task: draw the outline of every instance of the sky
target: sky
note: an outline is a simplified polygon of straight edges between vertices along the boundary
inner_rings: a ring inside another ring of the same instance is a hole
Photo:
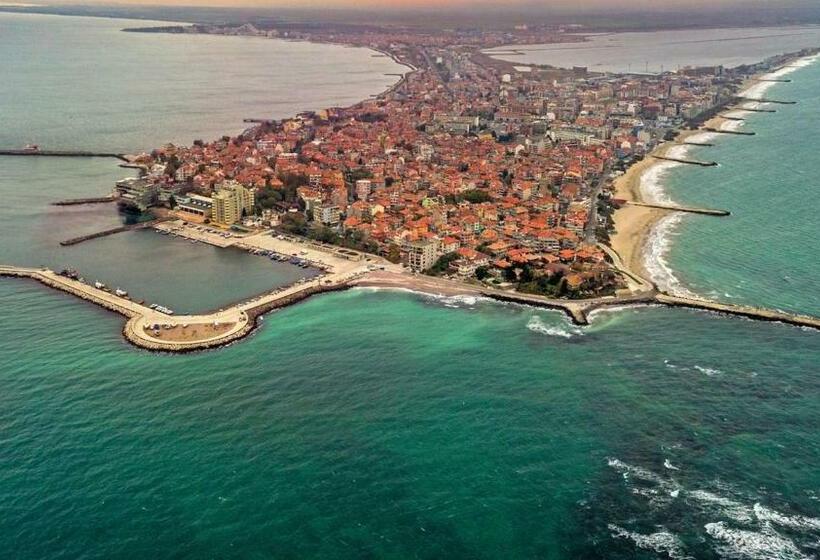
[[[775,10],[788,7],[810,6],[819,0],[94,0],[66,2],[61,3],[87,4],[123,4],[160,5],[243,6],[305,9],[309,8],[342,9],[348,8],[388,10],[393,9],[459,9],[504,10],[508,9],[547,10],[605,10],[654,11],[718,9],[725,9],[734,7]]]

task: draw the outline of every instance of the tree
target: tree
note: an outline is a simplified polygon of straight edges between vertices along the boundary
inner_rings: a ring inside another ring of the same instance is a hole
[[[464,192],[461,196],[464,200],[474,204],[488,202],[493,199],[488,192],[483,190],[477,189],[472,189]]]
[[[287,232],[299,235],[304,235],[308,232],[307,220],[301,213],[286,213],[282,219],[280,228]]]
[[[399,247],[394,244],[390,244],[388,248],[387,254],[386,256],[387,260],[395,264],[401,262],[401,252]]]
[[[424,273],[433,276],[439,276],[448,270],[452,262],[453,262],[459,258],[458,252],[451,252],[439,257],[432,267],[424,271]]]
[[[476,269],[475,274],[478,280],[483,280],[490,276],[490,268],[486,266],[481,266]]]

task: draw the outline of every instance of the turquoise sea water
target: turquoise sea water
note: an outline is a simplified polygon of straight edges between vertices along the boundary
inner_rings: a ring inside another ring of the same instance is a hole
[[[820,315],[820,260],[816,243],[820,228],[820,179],[820,161],[816,144],[817,124],[820,120],[820,63],[815,63],[788,75],[792,83],[778,83],[766,90],[765,96],[773,99],[798,100],[798,105],[771,105],[778,113],[746,113],[743,130],[755,131],[754,137],[719,136],[709,139],[717,145],[710,148],[691,148],[690,154],[698,158],[719,161],[718,168],[674,167],[662,181],[671,198],[690,204],[727,209],[733,213],[729,218],[686,217],[678,229],[667,260],[681,284],[693,291],[727,301],[761,305]]]
[[[254,336],[219,351],[173,356],[138,351],[121,339],[122,318],[30,282],[0,280],[0,558],[431,558],[661,559],[668,558],[806,559],[820,555],[820,380],[820,339],[816,332],[692,311],[646,308],[597,313],[590,328],[572,327],[560,313],[475,300],[364,290],[325,295],[267,316]],[[0,160],[0,189],[17,207],[0,221],[0,249],[4,259],[46,258],[63,230],[62,217],[33,202],[39,191],[20,180],[37,172],[45,187],[80,191],[109,180],[107,162],[37,170],[47,159],[13,168]],[[122,246],[77,253],[84,266],[155,267],[161,285],[168,279],[168,263],[185,254],[188,266],[210,269],[211,259],[163,248],[167,238],[133,236]],[[715,242],[752,259],[764,258],[731,228],[693,246],[691,260],[708,273],[709,259],[696,259]],[[742,151],[746,138],[714,149],[724,167],[774,148],[761,133],[754,152]],[[795,111],[812,113],[812,88],[800,84],[809,69],[793,74],[794,82],[770,93],[801,100]],[[210,286],[183,278],[167,294],[173,300],[187,283],[200,293],[230,299],[237,286]],[[692,202],[742,209],[739,199],[768,191],[724,189],[725,201],[692,197]],[[816,220],[797,212],[781,222],[809,238],[816,232]],[[813,305],[812,278],[794,284],[794,302]],[[148,247],[171,252],[167,260],[133,262],[132,255]],[[99,218],[79,212],[67,219],[73,229],[92,227]],[[53,226],[54,232],[35,231],[13,217],[19,213]],[[807,181],[790,183],[806,206],[815,188]],[[701,290],[693,268],[675,271],[689,288]],[[676,243],[697,232],[699,221],[683,221]],[[726,279],[732,263],[720,262],[712,273]],[[768,119],[771,127],[790,114],[784,110]],[[754,261],[763,283],[770,268]],[[738,290],[712,279],[715,291]],[[760,227],[754,245],[771,240]],[[251,260],[229,266],[244,273]]]

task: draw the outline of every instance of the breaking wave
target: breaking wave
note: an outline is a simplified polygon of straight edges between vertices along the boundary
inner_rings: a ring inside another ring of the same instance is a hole
[[[608,527],[613,537],[631,540],[638,548],[649,550],[659,553],[666,554],[669,558],[676,559],[689,558],[685,555],[682,542],[677,536],[672,533],[665,530],[649,534],[644,534],[632,532],[613,524],[609,524]]]
[[[820,530],[820,519],[797,515],[791,516],[769,509],[757,502],[753,507],[754,515],[761,521],[770,522],[783,527],[800,531],[809,531]]]
[[[582,336],[583,332],[580,328],[565,326],[550,326],[544,323],[539,316],[533,316],[528,322],[526,326],[530,331],[550,336],[555,336],[569,339],[578,336]]]
[[[760,531],[729,528],[724,522],[706,523],[705,528],[708,535],[722,543],[716,547],[721,555],[731,558],[742,558],[752,560],[810,560],[811,557],[804,555],[791,540],[777,533],[768,523],[764,523]]]
[[[655,512],[669,511],[674,501],[676,509],[685,504],[697,515],[704,517],[706,534],[712,538],[711,545],[720,556],[726,558],[754,560],[806,560],[815,558],[801,551],[800,546],[807,546],[813,549],[819,544],[820,518],[798,515],[788,515],[742,497],[737,497],[736,491],[716,481],[710,489],[687,490],[675,480],[640,466],[632,465],[615,458],[608,458],[607,464],[621,474],[631,494],[646,498],[650,505],[662,507]],[[630,539],[639,547],[666,554],[670,557],[682,557],[683,551],[677,538],[664,529],[657,533],[645,535],[628,531],[614,524],[609,524],[609,528],[614,538]],[[677,470],[666,458],[664,465],[667,469]],[[658,519],[658,526],[665,524],[662,519]],[[786,534],[779,533],[775,526],[782,529]]]
[[[648,237],[643,251],[645,268],[652,280],[657,284],[659,288],[673,294],[689,297],[695,297],[694,293],[683,287],[666,260],[670,249],[675,230],[682,220],[682,214],[674,213],[662,218],[653,228]]]

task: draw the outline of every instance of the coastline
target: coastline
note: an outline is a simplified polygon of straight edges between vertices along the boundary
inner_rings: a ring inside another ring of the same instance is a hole
[[[613,218],[615,232],[611,238],[610,245],[630,270],[654,284],[662,280],[657,272],[652,270],[651,262],[676,284],[673,272],[662,259],[669,247],[668,234],[682,218],[682,213],[627,204],[615,211]],[[631,202],[647,203],[658,202],[671,202],[663,183],[663,172],[683,164],[655,159],[673,152],[675,157],[685,157],[689,147],[680,145],[686,140],[698,136],[697,140],[707,140],[712,133],[703,129],[710,128],[718,130],[735,130],[744,123],[718,116],[709,119],[696,130],[681,130],[675,140],[661,144],[637,163],[628,168],[624,174],[613,182],[613,197]],[[758,79],[781,77],[818,60],[818,55],[796,56],[787,61],[787,66],[757,74],[745,82],[738,91],[737,96],[761,97],[776,82],[759,82]],[[695,296],[683,287],[661,286],[680,295]],[[728,108],[721,113],[744,114],[743,108]]]

